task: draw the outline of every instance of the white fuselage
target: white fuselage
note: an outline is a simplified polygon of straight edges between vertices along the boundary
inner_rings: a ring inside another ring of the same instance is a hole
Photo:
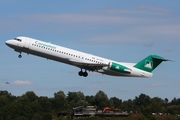
[[[100,57],[82,52],[74,50],[60,46],[46,42],[26,37],[18,37],[16,38],[11,40],[7,40],[6,43],[8,46],[12,48],[16,51],[21,53],[22,52],[23,52],[34,55],[49,59],[64,63],[78,67],[81,69],[98,72],[104,74],[116,76],[124,76],[143,77],[152,77],[152,73],[141,70],[134,67],[134,63],[124,63],[111,60]],[[109,68],[110,63],[113,63],[111,62],[117,63],[119,64],[127,67],[129,71],[127,72],[120,72],[114,71]]]

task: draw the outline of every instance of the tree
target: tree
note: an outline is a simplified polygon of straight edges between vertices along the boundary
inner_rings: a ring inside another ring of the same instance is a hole
[[[168,104],[168,98],[165,98],[164,101],[165,104]]]
[[[180,98],[178,99],[174,97],[174,98],[171,102],[170,104],[173,105],[179,105],[180,103]]]
[[[38,99],[38,97],[33,91],[29,91],[27,92],[22,96],[28,97],[26,98],[31,102]]]
[[[39,103],[34,103],[34,105],[36,105],[40,106],[36,109],[41,109],[42,112],[50,112],[52,109],[52,104],[49,99],[48,97],[41,97],[43,96],[39,97],[38,102]],[[38,105],[38,104],[39,104],[40,105]]]
[[[133,111],[134,104],[133,100],[129,99],[127,101],[123,101],[122,110],[125,111]]]
[[[104,92],[100,90],[100,91],[97,92],[95,96],[95,100],[96,104],[99,108],[99,109],[103,109],[104,107],[109,106],[109,100],[107,96]]]
[[[92,105],[95,106],[95,98],[92,94],[91,96],[86,96],[86,100],[88,103],[88,105]]]
[[[135,97],[135,100],[134,101],[136,105],[146,107],[150,104],[151,104],[151,101],[149,96],[141,93],[139,96],[140,97]]]
[[[84,96],[83,92],[78,91],[77,93],[76,91],[76,96],[75,100],[77,103],[78,104],[84,106],[88,105],[88,103],[87,103],[85,95]]]
[[[67,101],[68,99],[69,104],[73,107],[81,106],[85,106],[88,105],[88,101],[87,103],[86,98],[82,92],[78,91],[79,92],[68,92]]]
[[[54,93],[54,98],[50,99],[50,100],[52,104],[52,106],[55,111],[59,111],[67,109],[66,95],[65,95],[63,91],[59,90],[61,91],[59,91],[56,93]]]
[[[173,114],[179,114],[180,112],[180,104],[179,106],[173,105],[171,105],[167,107],[167,109],[168,113]]]
[[[133,102],[135,106],[134,107],[134,111],[137,111],[145,114],[149,114],[146,112],[151,110],[150,109],[149,107],[151,104],[151,100],[149,96],[142,93],[141,93],[138,98],[137,95],[134,100],[133,101]]]
[[[151,111],[154,113],[163,112],[162,109],[163,103],[163,99],[156,97],[155,97],[151,99]]]
[[[6,97],[11,96],[11,92],[10,94],[9,92],[5,90],[6,91],[0,91],[0,96],[8,96]]]
[[[55,99],[64,100],[66,99],[66,97],[63,91],[59,90],[61,91],[59,91],[56,93],[54,93],[54,97]]]
[[[116,97],[111,97],[110,100],[111,101],[113,102],[113,107],[116,108],[120,108],[121,110],[122,100]]]

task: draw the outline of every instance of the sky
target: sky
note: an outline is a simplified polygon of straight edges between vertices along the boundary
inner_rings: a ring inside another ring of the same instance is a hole
[[[180,63],[179,64],[180,55],[180,0],[126,0],[93,0],[89,1],[79,0],[56,0],[50,1],[38,0],[18,0],[14,1],[10,0],[1,0],[0,9],[0,53],[1,57],[0,62],[0,90],[7,90],[12,94],[18,96],[24,94],[28,91],[34,91],[39,96],[44,96],[53,97],[55,92],[62,90],[66,95],[69,91],[74,92],[80,91],[84,93],[84,95],[94,95],[100,90],[104,91],[108,97],[116,97],[123,100],[133,99],[142,93],[150,96],[151,97],[159,97],[163,99],[167,98],[171,100],[175,97],[180,99],[180,76],[179,71]],[[25,36],[41,40],[73,49],[85,52],[106,58],[121,62],[130,62],[134,63],[138,62],[150,54],[156,54],[172,60],[174,62],[164,62],[153,71],[153,78],[139,78],[115,77],[92,72],[89,72],[89,76],[85,78],[78,76],[79,68],[32,55],[23,54],[21,59],[18,58],[19,53],[5,45],[5,41],[16,37],[18,36]],[[8,81],[11,84],[4,84]]]

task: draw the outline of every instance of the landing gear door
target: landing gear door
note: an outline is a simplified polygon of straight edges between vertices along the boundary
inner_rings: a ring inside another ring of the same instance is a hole
[[[30,49],[29,48],[30,40],[26,39],[24,44],[24,48]]]

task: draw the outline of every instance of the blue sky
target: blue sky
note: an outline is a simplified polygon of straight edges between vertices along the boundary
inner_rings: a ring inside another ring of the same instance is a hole
[[[83,1],[85,0],[67,1],[62,1],[56,0],[52,1],[34,0],[29,1],[21,0],[12,1],[10,0],[1,1],[0,8],[0,30],[1,36],[0,52],[1,56],[0,65],[0,90],[7,90],[13,94],[18,96],[23,94],[28,91],[33,91],[39,96],[44,96],[53,97],[54,93],[60,90],[64,91],[66,94],[70,91],[81,91],[86,95],[94,95],[100,90],[104,91],[109,97],[117,97],[123,100],[133,99],[142,93],[146,94],[152,97],[168,98],[170,100],[175,97],[180,99],[180,80],[179,69],[180,65],[179,61],[180,57],[180,6],[179,8],[180,0],[175,0],[171,1],[167,0],[153,0],[149,1],[145,0],[99,0]],[[169,59],[176,61],[174,62],[166,62],[162,64],[155,69],[153,77],[148,79],[138,78],[114,77],[91,72],[87,78],[77,76],[77,74],[80,69],[75,67],[30,55],[24,54],[22,59],[17,58],[18,54],[5,45],[5,41],[18,36],[26,36],[49,42],[63,46],[93,54],[110,59],[123,62],[137,62],[150,54],[157,54]],[[6,80],[10,82],[10,84],[5,84]]]

